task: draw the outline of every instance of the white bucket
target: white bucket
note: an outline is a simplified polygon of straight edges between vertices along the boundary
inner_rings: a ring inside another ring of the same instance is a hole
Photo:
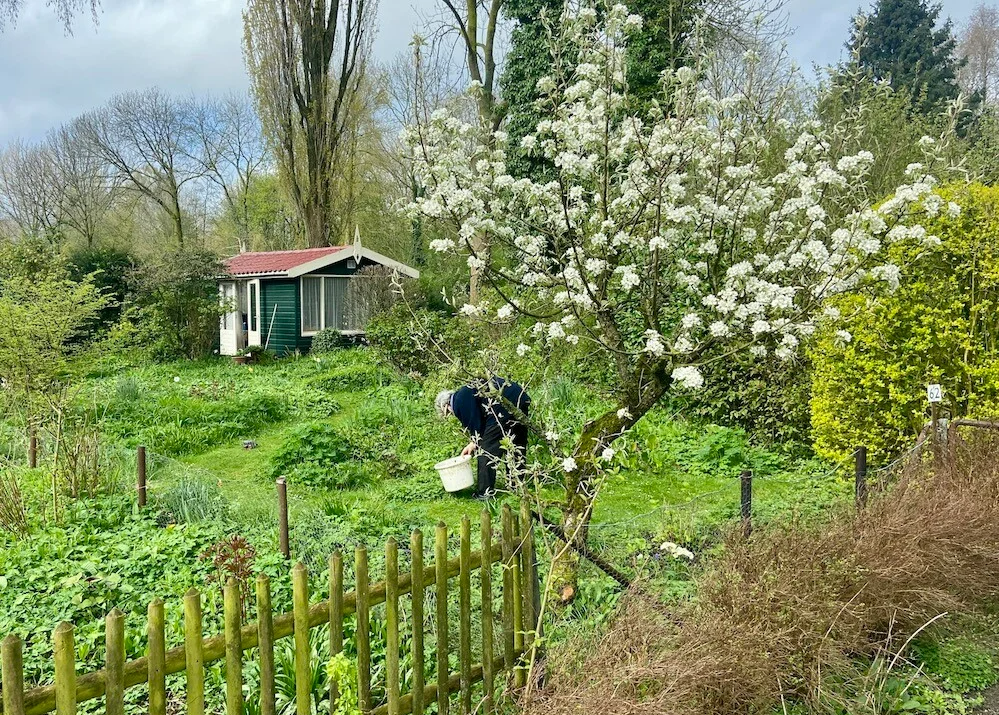
[[[472,455],[462,455],[441,462],[435,465],[443,484],[444,488],[447,492],[457,492],[475,486],[475,477],[471,465]]]

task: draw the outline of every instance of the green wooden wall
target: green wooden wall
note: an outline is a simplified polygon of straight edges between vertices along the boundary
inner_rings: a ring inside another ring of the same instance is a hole
[[[266,341],[269,327],[270,331],[269,347],[280,354],[294,353],[296,349],[306,352],[311,345],[311,338],[301,336],[301,317],[299,304],[298,279],[262,279],[261,284],[261,334],[262,342]]]

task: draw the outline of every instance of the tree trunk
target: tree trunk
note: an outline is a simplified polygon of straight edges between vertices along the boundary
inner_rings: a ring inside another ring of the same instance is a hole
[[[658,403],[668,388],[668,383],[648,386],[639,399],[621,409],[612,410],[586,424],[573,452],[576,469],[566,474],[565,483],[566,492],[563,513],[562,529],[570,543],[578,549],[586,545],[595,498],[596,478],[600,471],[599,461],[603,450],[634,425],[651,409]],[[577,551],[569,548],[562,557],[553,561],[552,593],[547,594],[557,608],[572,602],[578,592],[578,580],[579,558]]]

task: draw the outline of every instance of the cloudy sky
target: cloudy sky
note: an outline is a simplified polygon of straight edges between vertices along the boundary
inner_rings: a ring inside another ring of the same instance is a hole
[[[241,52],[243,0],[104,0],[96,27],[87,17],[77,19],[72,36],[65,35],[60,24],[42,0],[27,0],[27,7],[17,25],[0,34],[0,145],[15,137],[38,138],[58,124],[100,104],[116,93],[156,86],[174,93],[223,92],[247,87]],[[788,11],[795,33],[789,42],[792,55],[803,67],[832,64],[840,59],[851,16],[860,0],[789,0]],[[378,35],[374,52],[383,61],[404,50],[412,35],[426,18],[435,16],[438,0],[380,0]],[[943,0],[944,13],[960,24],[980,0]]]

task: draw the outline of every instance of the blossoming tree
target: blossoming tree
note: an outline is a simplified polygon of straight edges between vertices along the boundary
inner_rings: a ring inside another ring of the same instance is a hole
[[[875,157],[867,151],[843,156],[844,130],[807,123],[796,131],[789,122],[762,122],[750,111],[758,105],[750,93],[715,100],[699,85],[697,69],[683,68],[663,76],[662,98],[645,117],[627,114],[626,41],[642,20],[623,7],[595,1],[550,22],[552,72],[539,82],[544,119],[521,144],[554,169],[546,184],[508,175],[505,134],[485,132],[442,112],[408,132],[426,194],[409,207],[414,213],[454,223],[454,238],[433,241],[433,250],[460,253],[489,280],[490,295],[463,307],[464,314],[525,325],[521,355],[543,344],[590,342],[615,366],[617,405],[585,426],[571,453],[564,458],[567,528],[584,540],[595,476],[613,453],[612,443],[672,390],[696,390],[704,384],[700,366],[739,353],[791,358],[823,318],[823,299],[845,291],[894,286],[901,269],[884,261],[882,248],[894,241],[933,242],[920,223],[922,217],[959,209],[932,192],[936,182],[923,164],[909,167],[909,181],[889,197],[871,195],[864,178]],[[488,256],[475,252],[481,235],[494,248]],[[935,142],[925,138],[923,145],[931,159]]]

